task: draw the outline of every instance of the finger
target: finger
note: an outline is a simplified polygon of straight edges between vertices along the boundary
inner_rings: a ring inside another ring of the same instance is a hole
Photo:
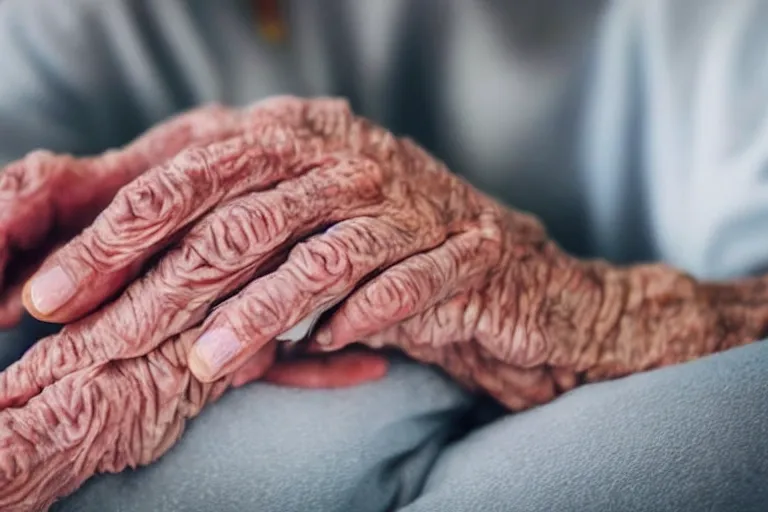
[[[348,144],[346,135],[354,118],[345,101],[311,101],[288,97],[278,97],[255,104],[240,116],[231,116],[227,110],[204,113],[190,121],[176,120],[183,144],[176,142],[175,149],[188,148],[168,164],[156,167],[123,189],[89,229],[47,262],[25,292],[25,306],[38,319],[63,323],[71,321],[91,311],[132,279],[144,262],[173,239],[174,235],[223,200],[248,192],[268,188],[278,182],[300,174],[306,169],[300,165],[320,152],[335,152]],[[162,128],[147,136],[144,151],[152,153],[162,146]],[[223,142],[223,135],[237,135]],[[204,142],[220,141],[206,148]]]
[[[263,377],[264,381],[284,386],[315,389],[324,389],[350,387],[381,379],[386,375],[388,368],[388,360],[383,356],[378,354],[362,352],[350,352],[335,354],[319,358],[304,359],[279,363],[269,368]],[[238,378],[239,372],[234,378]]]
[[[264,347],[250,358],[233,374],[232,383],[233,387],[240,387],[248,383],[261,379],[270,367],[274,364],[275,358],[275,343],[273,342]]]
[[[160,348],[141,358],[95,366],[69,375],[30,400],[23,407],[0,410],[0,510],[46,510],[53,500],[70,494],[95,473],[115,473],[151,463],[168,450],[181,435],[186,419],[196,416],[204,405],[220,396],[229,383],[223,380],[211,385],[202,385],[189,378],[184,362],[190,344],[182,337],[166,341]]]
[[[326,350],[335,350],[383,331],[466,289],[469,284],[492,268],[498,259],[499,249],[496,235],[480,229],[474,229],[449,239],[436,249],[409,258],[387,270],[364,285],[347,299],[327,323],[319,329],[314,340]]]
[[[120,151],[110,151],[99,156],[78,159],[45,151],[35,151],[18,161],[9,164],[0,174],[0,262],[9,262],[11,251],[32,249],[43,241],[53,228],[73,235],[92,221],[103,208],[107,206],[119,189],[152,166],[169,158],[188,145],[231,135],[239,121],[232,111],[215,105],[194,110],[176,117],[148,132]],[[0,269],[0,281],[4,268],[4,264]]]
[[[110,417],[105,407],[109,404],[97,395],[104,391],[84,383],[92,380],[89,374],[74,376],[61,384],[45,390],[43,394],[33,399],[23,408],[10,408],[0,411],[0,510],[46,510],[55,499],[74,491],[84,480],[95,472],[99,457],[95,452],[106,440],[97,441],[96,437]]]
[[[357,212],[374,211],[380,201],[379,194],[365,193],[371,187],[368,173],[359,172],[359,159],[338,159],[319,162],[319,166],[285,186],[235,199],[213,212],[192,228],[179,245],[165,255],[156,267],[131,285],[113,302],[79,321],[67,325],[60,333],[34,345],[0,377],[0,404],[23,402],[63,376],[89,365],[146,354],[164,340],[189,328],[203,320],[212,304],[234,292],[283,251],[286,244],[310,234],[321,226]]]
[[[287,261],[274,272],[256,280],[210,315],[204,326],[204,333],[197,342],[189,361],[190,369],[197,378],[205,382],[213,380],[238,366],[265,343],[287,331],[311,316],[317,316],[347,295],[368,275],[397,262],[411,254],[438,245],[443,234],[430,228],[422,233],[411,233],[402,229],[395,223],[372,217],[358,217],[344,221],[296,246],[289,255]]]
[[[33,251],[27,252],[17,255],[14,262],[6,270],[6,277],[5,288],[0,294],[0,329],[15,327],[21,320],[24,310],[22,295],[25,282],[29,279],[40,266],[46,254],[62,245],[53,239]]]
[[[21,294],[23,286],[22,282],[10,288],[0,299],[0,330],[13,328],[19,324],[23,316],[24,310]]]
[[[19,260],[19,254],[36,248],[44,243],[54,229],[72,234],[94,218],[98,210],[107,204],[121,182],[109,175],[91,167],[88,162],[46,152],[39,151],[30,154],[24,159],[12,164],[0,173],[0,294],[9,284],[8,266]]]
[[[55,254],[44,265],[25,290],[25,305],[36,318],[65,323],[91,310],[119,290],[144,262],[176,237],[178,233],[223,201],[250,191],[263,190],[282,180],[302,173],[305,169],[298,165],[300,157],[306,160],[307,150],[295,142],[296,136],[288,129],[273,127],[257,136],[252,134],[205,146],[187,149],[167,163],[152,169],[121,189],[113,201],[85,231]]]

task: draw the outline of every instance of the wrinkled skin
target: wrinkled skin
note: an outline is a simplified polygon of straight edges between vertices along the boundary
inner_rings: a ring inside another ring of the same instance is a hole
[[[96,472],[114,472],[152,462],[169,449],[182,433],[186,421],[198,414],[202,406],[218,397],[224,390],[231,378],[212,384],[203,384],[191,377],[185,363],[191,339],[175,338],[142,358],[111,362],[71,373],[18,409],[10,408],[0,411],[0,509],[8,511],[46,510],[55,498],[69,494]]]
[[[96,473],[113,473],[151,463],[161,457],[181,437],[187,421],[197,415],[205,405],[215,401],[230,386],[237,386],[237,376],[229,376],[212,383],[202,383],[191,374],[185,362],[197,331],[191,330],[161,344],[158,348],[141,357],[96,364],[68,374],[17,409],[10,407],[0,411],[0,510],[11,512],[46,510],[56,499],[69,494]],[[363,354],[350,352],[328,360],[326,372],[306,371],[296,373],[296,366],[317,366],[308,361],[298,361],[292,365],[275,366],[278,372],[272,379],[269,368],[276,345],[271,344],[261,352],[262,357],[249,362],[244,370],[273,382],[296,386],[328,388],[350,386],[370,379],[375,360],[370,360]]]
[[[768,325],[768,305],[764,278],[722,284],[701,282],[661,264],[617,268],[600,261],[580,261],[560,251],[534,217],[501,206],[450,173],[443,165],[407,139],[400,139],[356,116],[340,100],[275,98],[228,117],[197,112],[212,144],[177,119],[120,152],[84,161],[120,176],[139,175],[119,190],[110,204],[82,233],[48,257],[38,276],[58,267],[73,285],[64,305],[44,311],[35,306],[35,285],[26,285],[23,301],[38,318],[66,323],[102,308],[40,343],[0,377],[0,407],[16,406],[1,413],[27,414],[52,390],[66,389],[73,376],[139,361],[167,348],[162,342],[203,322],[196,334],[230,332],[239,342],[239,350],[218,369],[207,364],[195,348],[189,349],[188,366],[199,382],[218,382],[232,374],[242,381],[262,371],[275,337],[344,299],[312,338],[314,350],[335,350],[358,340],[373,347],[393,346],[422,361],[439,365],[464,385],[490,394],[514,411],[544,403],[581,383],[611,378],[691,359],[762,338]],[[27,168],[72,169],[82,163],[53,154],[14,164],[12,177],[0,180],[11,209],[23,198],[47,187],[46,174]],[[153,148],[152,137],[173,139],[173,122],[180,123],[184,150],[166,162],[147,169],[114,163],[130,160],[140,143]],[[15,251],[38,247],[45,234],[19,243],[24,217],[5,217],[5,237]],[[99,435],[118,436],[123,424],[101,427]],[[291,369],[274,368],[272,379],[286,379]],[[23,477],[12,477],[6,487],[13,488]],[[153,418],[138,419],[151,429]],[[6,286],[6,298],[19,292]],[[79,201],[87,212],[93,202]],[[139,369],[125,371],[135,380]],[[16,424],[4,427],[13,435]],[[126,287],[113,302],[105,302]]]

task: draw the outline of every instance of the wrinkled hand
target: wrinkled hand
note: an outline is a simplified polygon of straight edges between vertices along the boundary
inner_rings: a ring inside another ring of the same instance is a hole
[[[96,364],[70,374],[48,387],[20,408],[6,408],[0,412],[0,511],[13,512],[45,510],[56,499],[69,494],[96,473],[110,473],[151,463],[165,453],[181,436],[187,421],[197,415],[205,405],[219,397],[232,382],[231,376],[209,384],[195,380],[186,366],[188,352],[196,333],[191,331],[167,341],[147,355],[133,359]],[[342,383],[339,377],[345,375],[348,381],[354,380],[359,369],[360,356],[347,355],[331,360],[335,371],[315,374],[315,380],[306,384],[332,387]],[[43,346],[53,345],[54,337],[40,341]],[[268,366],[268,357],[261,357],[262,371]],[[254,361],[249,370],[256,371],[258,363]],[[271,346],[260,354],[273,352]],[[308,372],[298,372],[306,380]],[[283,375],[292,376],[293,372],[287,370]]]
[[[24,281],[40,264],[39,259],[29,257],[30,251],[38,256],[48,256],[48,261],[39,273],[49,284],[49,292],[28,309],[40,319],[64,323],[74,321],[95,309],[143,271],[144,257],[166,248],[168,239],[151,249],[135,247],[142,254],[105,281],[86,280],[85,293],[72,295],[56,278],[62,278],[61,272],[47,270],[62,258],[76,268],[83,258],[67,259],[72,246],[89,252],[82,242],[88,235],[105,236],[104,243],[120,244],[123,232],[106,233],[104,225],[121,205],[130,209],[117,214],[134,219],[114,228],[119,230],[132,224],[138,232],[152,215],[142,207],[153,208],[152,189],[143,191],[143,181],[135,182],[114,201],[109,212],[100,216],[97,223],[59,252],[46,252],[69,234],[83,229],[110,202],[121,187],[149,170],[173,169],[185,156],[228,147],[243,139],[243,134],[266,129],[277,122],[280,105],[278,101],[243,110],[228,109],[217,105],[203,107],[178,116],[151,130],[123,149],[95,157],[78,159],[46,152],[36,152],[0,171],[0,328],[16,324],[22,308],[21,287]],[[173,301],[147,315],[160,297],[156,294],[145,297],[126,296],[114,307],[108,308],[100,323],[87,322],[77,344],[66,338],[66,349],[61,353],[71,361],[69,365],[52,365],[49,345],[35,346],[25,361],[12,367],[0,377],[0,407],[22,403],[50,384],[76,370],[111,360],[145,354],[164,340],[200,322],[210,307],[210,294],[202,293],[198,301],[169,296]],[[341,366],[311,359],[271,368],[276,382],[309,387],[346,386],[351,382],[349,373],[333,374]],[[353,382],[378,378],[385,372],[385,360],[364,355],[357,361],[359,367]],[[265,370],[264,357],[254,355],[233,379],[239,385],[260,377]],[[217,283],[215,275],[198,275],[177,284],[189,287],[185,295],[190,296],[205,286],[195,280],[202,278],[208,288],[221,290],[228,282]],[[65,306],[49,315],[41,313],[52,300],[64,300]],[[182,207],[166,197],[161,199],[172,212]],[[138,345],[137,337],[143,337],[143,349],[126,351],[125,347]],[[103,343],[106,351],[98,354],[89,353]],[[144,309],[132,307],[134,299],[143,302]],[[97,265],[100,257],[93,253],[92,264]],[[183,267],[177,270],[183,274],[191,269]],[[167,159],[181,153],[174,162]],[[137,292],[138,283],[128,293]]]
[[[102,472],[118,472],[124,469],[150,463],[167,451],[181,434],[186,421],[197,414],[205,404],[221,394],[231,378],[212,384],[201,384],[192,377],[186,366],[186,359],[191,339],[172,339],[144,357],[96,365],[71,373],[33,398],[22,408],[10,408],[0,411],[0,509],[7,511],[37,511],[47,509],[55,499],[71,493],[92,475]]]
[[[93,225],[47,260],[26,291],[26,304],[38,317],[66,321],[101,303],[131,280],[136,269],[170,246],[148,273],[102,310],[111,328],[87,339],[81,354],[64,340],[52,346],[66,367],[39,368],[45,353],[34,348],[7,375],[5,400],[32,396],[58,378],[87,364],[142,355],[204,315],[212,303],[220,304],[204,321],[203,333],[189,357],[190,368],[201,381],[212,381],[230,373],[281,334],[342,302],[316,335],[315,343],[330,350],[359,340],[372,346],[392,345],[423,361],[438,364],[466,385],[485,390],[511,408],[520,409],[549,400],[582,382],[614,377],[688,359],[760,338],[768,320],[763,279],[722,285],[700,283],[663,265],[618,269],[601,262],[578,261],[559,250],[534,217],[502,207],[447,171],[443,165],[413,144],[353,115],[342,101],[275,98],[246,111],[244,117],[259,111],[260,119],[229,140],[183,151],[166,164],[153,168],[122,189]],[[23,374],[35,374],[34,383],[20,379]]]
[[[23,310],[22,289],[25,281],[56,248],[69,240],[92,222],[112,200],[119,189],[152,167],[160,164],[189,146],[202,145],[240,133],[249,123],[258,121],[258,115],[244,116],[241,112],[216,105],[211,105],[180,115],[153,129],[120,151],[111,151],[99,157],[77,159],[64,155],[56,155],[46,151],[36,151],[19,161],[13,163],[0,172],[0,329],[14,326],[19,322]],[[96,305],[90,304],[67,316],[69,321]]]

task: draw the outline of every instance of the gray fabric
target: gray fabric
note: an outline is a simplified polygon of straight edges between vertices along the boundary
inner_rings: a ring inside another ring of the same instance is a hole
[[[305,391],[258,384],[232,391],[193,422],[180,443],[155,465],[136,471],[98,477],[55,509],[61,512],[226,511],[325,512],[384,512],[414,499],[440,448],[472,402],[469,396],[436,372],[398,359],[385,381],[351,389],[330,391]]]
[[[546,406],[497,421],[445,450],[430,474],[423,495],[406,511],[470,511],[581,512],[585,511],[660,512],[756,512],[768,509],[768,341],[693,362],[633,376],[622,380],[583,387]]]
[[[183,438],[165,457],[151,467],[93,478],[80,491],[53,507],[57,512],[208,511],[322,512],[523,511],[764,511],[768,495],[768,341],[698,361],[576,390],[548,405],[524,413],[503,417],[453,442],[475,400],[435,371],[401,359],[394,360],[391,373],[382,381],[347,390],[306,391],[256,384],[229,393],[192,423]]]

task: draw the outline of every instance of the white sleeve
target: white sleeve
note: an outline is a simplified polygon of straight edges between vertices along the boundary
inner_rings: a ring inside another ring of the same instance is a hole
[[[649,229],[659,257],[700,277],[725,278],[755,272],[768,267],[768,2],[761,0],[630,0],[609,11],[604,24],[595,76],[585,156],[588,180],[596,205],[593,212],[606,246],[621,236],[620,194],[616,194],[632,171],[616,172],[617,168],[632,169],[638,174]]]

